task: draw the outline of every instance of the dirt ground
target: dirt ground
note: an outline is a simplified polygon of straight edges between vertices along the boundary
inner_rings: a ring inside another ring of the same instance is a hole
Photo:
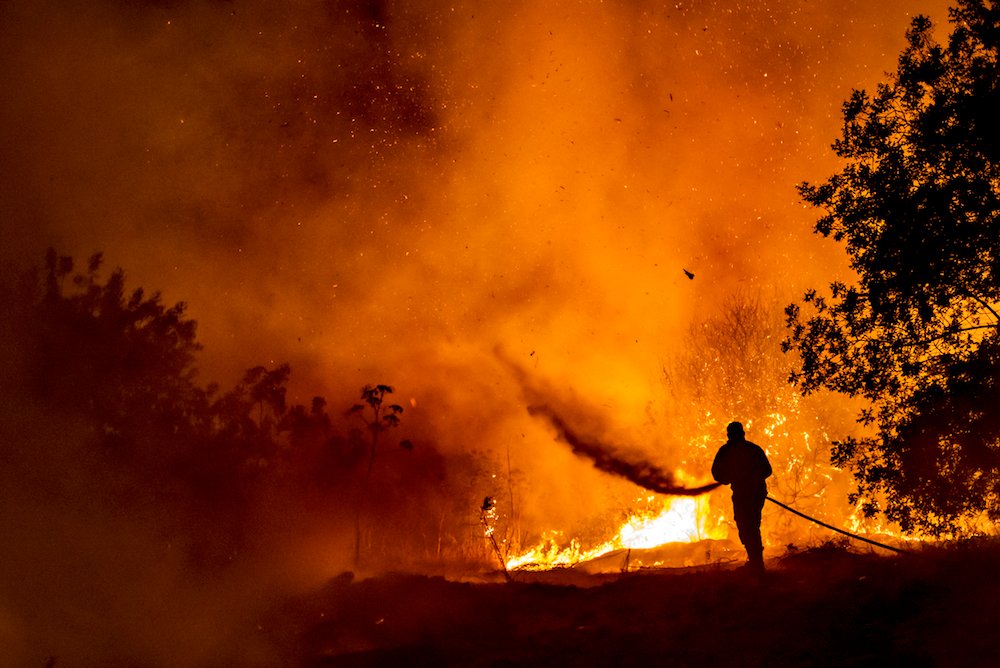
[[[408,574],[391,574],[357,581],[347,572],[311,595],[291,600],[271,612],[266,627],[283,648],[288,665],[311,666],[766,666],[1000,666],[1000,577],[1000,544],[978,542],[924,549],[909,555],[885,556],[848,550],[845,545],[832,543],[769,560],[769,571],[762,579],[727,565],[680,569],[649,569],[623,574],[589,574],[574,570],[515,574],[515,581],[467,581]]]

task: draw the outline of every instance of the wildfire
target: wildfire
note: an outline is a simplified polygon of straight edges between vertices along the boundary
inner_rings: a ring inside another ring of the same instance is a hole
[[[727,529],[711,516],[708,497],[704,495],[697,497],[666,497],[652,509],[632,514],[622,523],[613,537],[598,545],[585,549],[580,540],[573,538],[568,543],[559,541],[563,537],[555,532],[545,535],[540,543],[520,554],[508,558],[506,564],[507,570],[543,570],[560,567],[565,567],[599,558],[617,550],[654,548],[670,543],[688,543],[710,538],[721,539],[726,537]],[[647,504],[654,504],[659,497],[652,495],[643,499]]]
[[[703,476],[697,479],[681,471],[664,471],[646,463],[618,457],[613,448],[574,431],[551,409],[534,411],[548,419],[559,434],[559,438],[601,470],[629,480],[654,493],[637,498],[633,507],[641,508],[627,516],[616,529],[612,524],[596,544],[579,537],[569,537],[558,531],[548,531],[536,545],[511,555],[494,546],[494,551],[507,571],[522,570],[537,571],[572,566],[614,556],[618,551],[651,550],[637,555],[631,553],[623,558],[623,565],[659,566],[681,560],[686,564],[696,559],[694,549],[682,546],[703,541],[722,541],[732,545],[730,501],[713,505]],[[768,482],[769,493],[796,505],[801,511],[860,534],[877,534],[897,538],[903,537],[885,524],[862,519],[859,508],[843,507],[835,501],[847,484],[846,473],[829,464],[829,438],[824,430],[809,432],[813,422],[800,397],[786,388],[771,403],[789,410],[761,413],[756,424],[748,420],[767,452],[776,475]],[[769,507],[764,541],[768,546],[823,539],[822,529],[808,522]],[[708,434],[690,442],[686,454],[697,457],[703,473],[717,442]],[[730,547],[705,545],[706,561],[725,553]],[[696,493],[682,496],[669,493],[673,489]],[[591,565],[599,570],[612,563],[606,559],[603,563]],[[719,426],[715,423],[706,433],[719,432]],[[705,420],[716,422],[708,412]]]

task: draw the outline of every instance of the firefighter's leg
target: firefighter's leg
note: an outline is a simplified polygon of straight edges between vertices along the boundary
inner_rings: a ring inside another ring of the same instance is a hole
[[[734,499],[734,514],[741,542],[746,549],[749,565],[763,569],[763,548],[760,528],[763,500],[752,499],[748,500],[742,499]]]

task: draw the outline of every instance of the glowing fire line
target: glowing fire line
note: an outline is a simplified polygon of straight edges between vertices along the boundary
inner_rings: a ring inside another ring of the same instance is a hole
[[[629,517],[619,528],[614,537],[592,548],[584,549],[576,538],[563,547],[558,544],[558,534],[546,535],[539,544],[507,560],[506,565],[509,570],[541,570],[569,566],[599,558],[617,550],[654,548],[670,543],[686,543],[709,538],[725,538],[727,530],[724,526],[708,527],[705,518],[709,516],[708,497],[666,498],[660,512],[637,513]]]
[[[570,565],[594,559],[619,549],[640,549],[656,547],[671,543],[691,542],[709,537],[705,520],[708,515],[708,500],[705,494],[720,486],[715,482],[689,488],[682,479],[683,474],[670,472],[644,461],[631,461],[617,454],[614,447],[579,435],[552,407],[545,405],[531,405],[528,410],[534,416],[543,418],[556,430],[558,439],[570,446],[574,453],[590,461],[597,469],[628,480],[653,492],[669,495],[659,513],[651,512],[634,514],[625,521],[612,539],[585,551],[578,540],[572,539],[566,547],[560,547],[557,542],[558,534],[550,534],[534,547],[507,560],[506,569],[540,570]],[[725,528],[715,527],[715,533],[725,537]]]

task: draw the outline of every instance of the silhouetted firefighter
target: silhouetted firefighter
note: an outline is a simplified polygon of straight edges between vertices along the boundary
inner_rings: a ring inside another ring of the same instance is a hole
[[[767,495],[766,479],[772,474],[772,469],[764,451],[760,446],[746,440],[742,423],[732,422],[727,427],[728,441],[719,449],[712,467],[713,478],[720,483],[731,485],[734,514],[740,539],[747,552],[749,568],[756,573],[764,572],[763,548],[760,530],[761,514]]]

